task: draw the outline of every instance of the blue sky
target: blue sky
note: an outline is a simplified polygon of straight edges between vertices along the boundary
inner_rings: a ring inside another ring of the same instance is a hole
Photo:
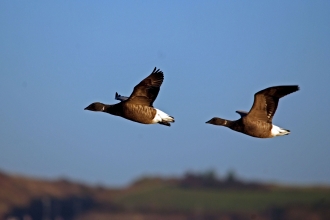
[[[220,177],[233,169],[241,178],[295,184],[330,184],[330,137],[328,129],[330,103],[329,99],[330,65],[330,1],[305,1],[61,1],[0,1],[0,101],[0,169],[7,172],[52,179],[64,177],[92,184],[103,184],[113,186],[124,185],[143,175],[179,176],[188,171],[216,170]],[[176,121],[171,127],[159,125],[143,125],[106,114],[83,111],[84,107],[95,101],[113,104],[115,92],[127,96],[131,94],[133,87],[149,74],[155,66],[163,70],[165,78],[154,106],[175,117]],[[291,135],[269,139],[256,139],[222,127],[207,125],[206,121],[215,116],[234,120],[239,118],[235,110],[249,110],[252,105],[254,93],[269,86],[297,84],[302,89],[281,99],[273,123],[291,131]]]

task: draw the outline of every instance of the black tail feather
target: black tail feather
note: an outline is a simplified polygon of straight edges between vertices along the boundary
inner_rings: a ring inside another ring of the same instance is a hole
[[[171,126],[169,122],[165,121],[162,121],[157,123],[168,126]]]

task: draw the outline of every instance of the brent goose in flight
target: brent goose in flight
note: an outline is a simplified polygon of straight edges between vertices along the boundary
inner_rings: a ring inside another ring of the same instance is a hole
[[[138,84],[134,88],[132,94],[126,99],[121,100],[119,103],[112,105],[105,104],[98,102],[94,102],[84,109],[86,110],[95,111],[99,111],[122,117],[126,119],[140,123],[147,124],[153,124],[158,123],[163,125],[170,126],[170,122],[174,122],[174,118],[170,116],[162,111],[153,107],[153,103],[158,95],[160,88],[164,78],[163,72],[155,67],[152,73]]]
[[[291,93],[298,91],[299,87],[296,85],[287,85],[285,86],[276,86],[267,88],[258,92],[254,96],[254,102],[252,107],[249,112],[239,111],[235,111],[242,117],[235,121],[226,120],[221,118],[215,117],[205,123],[207,123],[227,127],[238,132],[244,133],[244,134],[259,138],[270,138],[278,136],[287,135],[291,132],[272,124],[272,119],[276,111],[278,105],[279,99]]]

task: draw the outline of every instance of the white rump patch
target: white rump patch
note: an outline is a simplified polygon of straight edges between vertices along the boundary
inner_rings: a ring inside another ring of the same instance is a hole
[[[156,112],[156,114],[153,120],[151,121],[154,123],[158,123],[163,121],[170,122],[174,122],[174,118],[172,117],[160,110],[155,108]]]
[[[271,133],[273,137],[278,136],[288,135],[290,132],[289,130],[286,130],[277,126],[273,124],[272,126]]]

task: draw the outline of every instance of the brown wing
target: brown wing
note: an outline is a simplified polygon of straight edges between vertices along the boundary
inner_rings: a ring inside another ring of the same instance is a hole
[[[254,95],[254,103],[247,116],[251,118],[253,117],[255,119],[265,121],[269,123],[271,123],[274,115],[276,111],[278,105],[279,99],[291,93],[295,92],[299,90],[299,87],[296,85],[290,85],[286,86],[276,86],[267,88],[258,92]]]
[[[162,83],[164,78],[163,72],[155,67],[152,73],[138,84],[134,88],[133,92],[132,93],[127,101],[133,104],[138,104],[142,105],[151,106],[152,108],[153,103],[157,97],[158,94]]]

